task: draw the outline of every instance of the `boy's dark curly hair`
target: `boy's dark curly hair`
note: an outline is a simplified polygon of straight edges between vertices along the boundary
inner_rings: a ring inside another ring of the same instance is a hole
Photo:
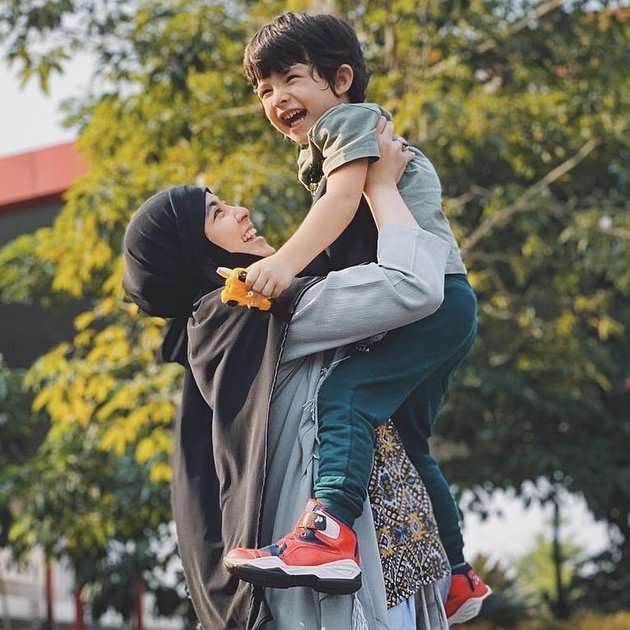
[[[333,91],[336,72],[342,64],[350,64],[354,73],[354,79],[348,94],[350,102],[356,103],[364,101],[369,75],[359,41],[354,31],[346,22],[332,15],[310,15],[302,13],[285,12],[261,28],[247,44],[244,55],[244,66],[246,76],[255,89],[259,82],[274,73],[285,73],[292,64],[300,63],[311,64],[318,73],[326,80]]]

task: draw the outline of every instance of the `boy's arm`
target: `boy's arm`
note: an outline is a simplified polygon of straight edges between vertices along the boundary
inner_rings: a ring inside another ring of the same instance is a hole
[[[350,223],[359,205],[365,184],[368,165],[368,158],[352,161],[337,168],[328,176],[326,184],[326,193],[312,206],[303,222],[277,253],[261,260],[248,267],[246,284],[248,288],[267,297],[277,297],[288,287],[295,276],[316,256],[335,241]]]

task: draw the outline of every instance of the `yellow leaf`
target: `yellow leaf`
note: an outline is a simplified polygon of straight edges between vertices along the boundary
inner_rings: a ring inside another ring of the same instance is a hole
[[[152,467],[150,473],[150,480],[155,483],[166,482],[171,482],[173,477],[171,466],[164,462],[156,462]]]
[[[563,336],[567,336],[571,335],[574,329],[577,320],[574,314],[570,310],[565,309],[557,320],[556,323],[556,328],[559,334]]]
[[[83,348],[89,345],[94,335],[94,331],[90,330],[85,330],[77,334],[74,338],[74,343],[75,347],[79,348]]]
[[[145,463],[151,459],[155,455],[156,451],[156,447],[155,443],[152,438],[149,437],[141,439],[137,446],[135,454],[136,460],[140,463]]]
[[[51,392],[50,388],[45,388],[36,395],[34,400],[32,406],[33,411],[37,412],[43,409],[49,402],[51,398]]]
[[[74,323],[75,327],[78,331],[82,331],[94,321],[96,315],[92,311],[88,311],[80,314],[75,318]]]

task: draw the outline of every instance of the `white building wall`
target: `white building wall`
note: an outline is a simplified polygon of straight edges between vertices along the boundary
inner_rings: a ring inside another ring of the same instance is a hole
[[[43,555],[40,550],[35,550],[27,564],[17,565],[13,562],[7,550],[0,550],[0,617],[18,620],[45,619],[46,615],[45,580],[45,573]],[[72,597],[73,581],[72,573],[58,563],[53,563],[52,570],[54,613],[57,621],[69,623],[74,620],[74,614]]]
[[[0,548],[0,628],[6,619],[24,622],[33,622],[33,627],[39,629],[42,621],[46,620],[45,569],[43,555],[40,550],[33,550],[29,563],[18,566],[12,561],[8,551]],[[70,625],[74,623],[75,617],[73,594],[74,583],[73,572],[62,563],[55,562],[52,566],[53,604],[53,611],[55,622],[60,625]],[[183,622],[178,619],[154,618],[150,613],[152,606],[151,595],[146,595],[143,602],[145,626],[147,630],[182,630]],[[98,626],[112,628],[122,627],[123,623],[122,617],[115,613],[107,613],[100,621]]]

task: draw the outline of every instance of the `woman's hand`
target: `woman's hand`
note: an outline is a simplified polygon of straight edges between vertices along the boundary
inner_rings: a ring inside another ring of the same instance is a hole
[[[399,224],[417,228],[417,223],[398,191],[397,184],[408,162],[413,158],[413,154],[401,139],[393,140],[393,124],[380,117],[376,129],[381,158],[369,165],[364,191],[365,196],[370,206],[375,221],[379,229],[386,224]]]
[[[401,178],[407,164],[413,157],[412,153],[400,139],[393,140],[393,124],[381,116],[376,127],[377,138],[381,157],[369,165],[365,186],[365,192],[368,199],[376,187],[394,187]]]

